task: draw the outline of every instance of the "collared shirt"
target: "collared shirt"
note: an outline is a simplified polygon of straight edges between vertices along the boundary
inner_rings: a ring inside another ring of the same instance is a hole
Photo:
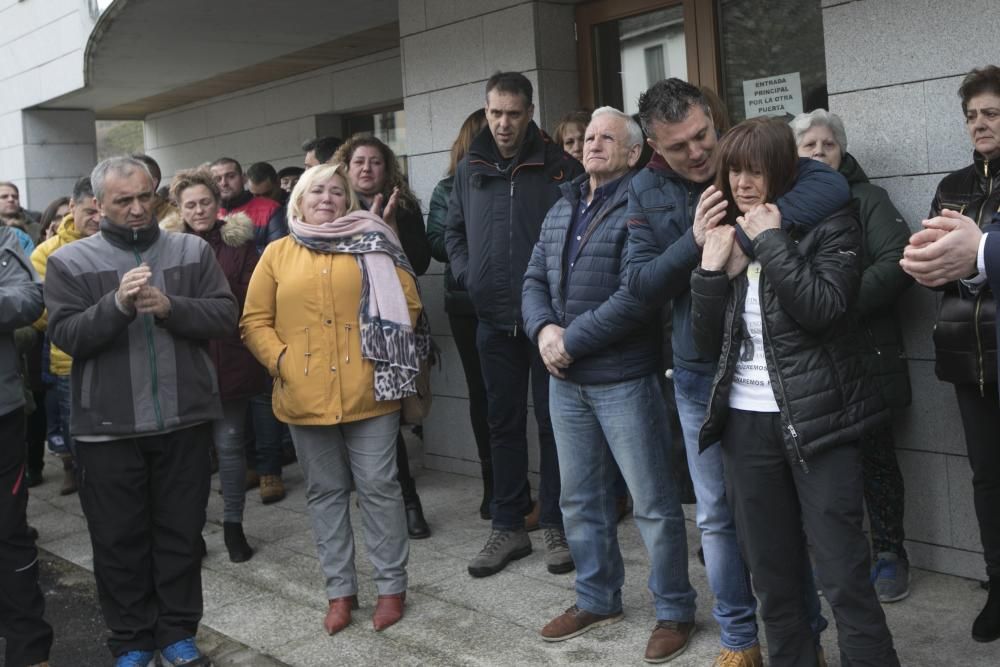
[[[574,211],[568,230],[563,258],[564,271],[563,276],[563,285],[567,283],[574,267],[586,231],[597,214],[609,198],[613,195],[624,176],[597,188],[589,205],[587,201],[590,185],[589,179],[584,180],[580,186],[581,195],[579,204]]]

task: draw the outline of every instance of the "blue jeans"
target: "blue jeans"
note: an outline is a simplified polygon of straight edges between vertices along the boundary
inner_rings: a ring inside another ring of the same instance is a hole
[[[494,498],[492,506],[492,527],[504,530],[519,530],[524,528],[524,516],[531,508],[528,478],[527,399],[530,379],[540,452],[539,525],[544,528],[563,528],[559,508],[560,488],[558,461],[549,412],[548,373],[545,369],[536,346],[522,333],[480,320],[476,334],[486,395],[494,480]]]
[[[47,420],[48,420],[46,437],[49,449],[53,454],[61,456],[68,454],[75,454],[75,444],[70,433],[70,413],[71,407],[70,384],[70,376],[55,376],[55,384],[46,395]]]
[[[237,399],[232,401],[223,402],[223,417],[212,422],[212,433],[219,464],[219,475],[224,505],[223,522],[242,523],[245,504],[246,462],[244,447],[249,399]]]
[[[696,519],[701,535],[707,578],[715,598],[713,615],[721,629],[721,643],[725,648],[742,649],[757,644],[756,602],[750,583],[749,573],[741,556],[733,517],[727,502],[721,447],[714,445],[699,453],[698,435],[705,418],[713,377],[675,366],[673,376],[677,408],[683,431],[689,469],[697,501]]]
[[[272,405],[272,391],[273,387],[269,381],[267,391],[250,398],[250,412],[252,424],[256,457],[247,462],[261,475],[282,475],[282,438],[284,426],[274,415]]]
[[[749,574],[740,551],[734,519],[728,503],[721,447],[718,442],[699,453],[699,433],[707,411],[713,377],[675,366],[673,376],[677,408],[683,431],[689,468],[697,501],[696,521],[701,533],[708,582],[716,599],[712,614],[721,627],[721,644],[727,648],[740,649],[757,644],[756,602],[750,585]],[[804,602],[816,640],[829,623],[823,618],[811,567],[805,567]]]
[[[577,607],[596,614],[613,614],[622,610],[621,591],[624,580],[624,566],[618,542],[614,486],[619,467],[634,499],[634,519],[648,551],[651,569],[648,585],[654,600],[657,620],[694,621],[696,594],[689,581],[685,521],[670,465],[670,434],[665,405],[655,374],[636,379],[600,385],[582,385],[552,377],[549,382],[551,413],[559,460],[562,489],[560,500],[567,540],[576,566]]]

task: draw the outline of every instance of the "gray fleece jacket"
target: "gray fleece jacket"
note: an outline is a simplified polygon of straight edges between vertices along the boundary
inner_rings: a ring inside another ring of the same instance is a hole
[[[42,284],[30,261],[23,251],[17,238],[10,228],[0,226],[0,415],[5,415],[24,405],[24,388],[19,358],[14,339],[14,330],[29,325],[41,316],[44,306]]]

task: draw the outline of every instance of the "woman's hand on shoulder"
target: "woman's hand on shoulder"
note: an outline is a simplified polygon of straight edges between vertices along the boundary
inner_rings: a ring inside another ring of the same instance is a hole
[[[734,245],[735,230],[730,224],[718,227],[714,227],[705,231],[705,243],[702,255],[701,268],[708,271],[721,271],[726,268]]]
[[[738,223],[751,240],[755,239],[758,234],[769,229],[780,229],[781,223],[781,213],[776,205],[769,203],[757,205],[745,214],[737,219]]]

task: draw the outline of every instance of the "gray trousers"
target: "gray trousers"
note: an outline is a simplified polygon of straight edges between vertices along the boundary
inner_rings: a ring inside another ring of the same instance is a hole
[[[364,530],[365,544],[378,594],[385,595],[401,593],[407,589],[408,536],[403,500],[397,479],[395,441],[399,426],[399,412],[340,425],[322,426],[288,426],[305,477],[307,504],[314,531],[319,559],[325,577],[328,600],[358,593],[353,532],[350,520],[349,505],[352,477],[357,491]]]
[[[238,399],[222,403],[223,417],[212,422],[212,432],[219,463],[219,475],[224,505],[223,522],[242,523],[245,504],[245,495],[246,459],[244,450],[249,399]]]

